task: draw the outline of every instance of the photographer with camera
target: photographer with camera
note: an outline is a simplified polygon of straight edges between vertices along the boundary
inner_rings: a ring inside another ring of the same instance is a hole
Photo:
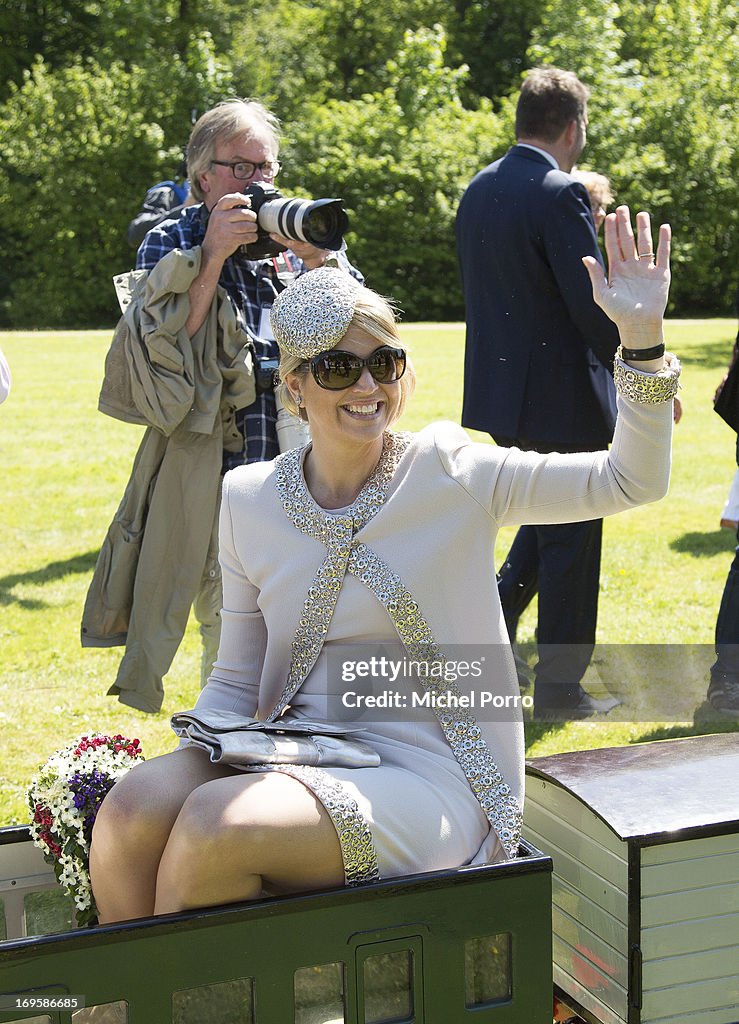
[[[258,359],[278,359],[278,351],[269,327],[269,311],[276,295],[298,275],[324,265],[329,256],[336,255],[340,265],[360,281],[364,278],[351,266],[342,250],[337,253],[305,241],[293,240],[275,232],[269,235],[278,244],[267,249],[268,258],[253,258],[239,251],[245,246],[254,247],[262,235],[248,190],[255,185],[272,183],[280,170],[278,119],[257,101],[227,100],[202,115],[193,128],[187,148],[187,165],[192,194],[197,203],[174,222],[165,222],[149,232],[138,251],[136,268],[152,269],[165,254],[175,248],[186,250],[200,246],[202,252],[200,272],[189,288],[190,312],[185,328],[191,338],[203,324],[219,285],[223,287],[245,329],[257,338],[254,346]],[[238,424],[245,441],[244,451],[226,455],[223,472],[239,464],[272,459],[279,453],[275,428],[276,413],[271,389],[240,415]]]
[[[259,101],[234,99],[219,103],[196,121],[187,146],[187,172],[195,204],[149,230],[137,253],[136,270],[149,272],[145,285],[134,275],[134,291],[124,299],[140,318],[140,337],[123,348],[127,354],[145,349],[157,403],[172,403],[183,379],[195,378],[194,396],[185,409],[166,414],[164,427],[157,419],[111,411],[121,384],[109,376],[109,366],[119,374],[120,361],[108,359],[103,392],[114,397],[100,409],[133,422],[145,422],[167,436],[170,452],[152,459],[141,446],[128,488],[102,549],[83,615],[82,640],[84,646],[127,645],[111,694],[142,711],[158,711],[164,698],[162,682],[182,638],[191,605],[200,624],[203,646],[201,685],[206,682],[217,652],[220,632],[221,585],[216,533],[221,474],[239,465],[267,460],[308,440],[306,424],[276,406],[273,376],[280,355],[270,327],[270,309],[276,297],[296,277],[326,264],[328,258],[360,282],[364,279],[347,260],[342,236],[348,222],[339,200],[284,199],[272,184],[280,169],[278,121]],[[208,454],[202,449],[204,425],[223,419],[222,442],[210,436]],[[140,547],[137,564],[131,569],[129,552],[132,533]],[[224,335],[234,344],[233,363],[223,361]],[[235,402],[227,393],[239,376],[243,385]],[[142,367],[129,365],[127,372],[137,386]],[[172,387],[169,378],[158,395],[160,377],[180,375]],[[167,458],[167,492],[158,463]],[[131,495],[144,495],[132,516]],[[197,459],[199,477],[195,480],[189,460]],[[252,351],[235,355],[247,340]],[[177,430],[171,433],[168,424],[179,416]],[[140,528],[141,536],[130,526],[133,519]],[[203,417],[203,402],[212,403]],[[156,524],[150,507],[156,502]]]

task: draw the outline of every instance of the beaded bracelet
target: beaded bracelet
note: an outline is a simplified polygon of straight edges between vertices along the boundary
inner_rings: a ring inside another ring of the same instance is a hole
[[[617,391],[622,397],[637,402],[654,404],[673,400],[678,390],[681,367],[679,361],[672,353],[666,353],[666,366],[654,373],[638,370],[626,364],[617,356],[614,362],[614,381]]]

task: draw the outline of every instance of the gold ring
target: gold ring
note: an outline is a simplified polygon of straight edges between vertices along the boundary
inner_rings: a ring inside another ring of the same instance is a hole
[[[637,258],[640,259],[649,257],[650,258],[654,258],[656,253],[652,252],[648,252],[648,253],[641,254],[637,254]]]

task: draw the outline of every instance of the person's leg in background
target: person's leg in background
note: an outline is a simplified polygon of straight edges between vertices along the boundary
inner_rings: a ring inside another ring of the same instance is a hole
[[[538,591],[539,557],[537,529],[532,526],[522,526],[518,530],[507,556],[498,573],[498,589],[509,637],[512,644],[516,642],[519,618]]]
[[[727,575],[717,618],[715,633],[715,641],[716,661],[711,668],[707,699],[715,710],[730,717],[739,718],[739,528],[737,528],[737,544],[734,558]],[[739,434],[736,445],[736,460],[739,467]]]
[[[517,532],[512,545],[497,575],[498,589],[509,638],[513,648],[520,679],[523,671],[525,677],[524,665],[516,651],[517,630],[520,617],[537,592],[539,567],[538,539],[535,527],[523,525]],[[531,446],[521,439],[491,435],[496,444],[501,447],[517,447],[523,450],[530,450]]]
[[[597,618],[602,536],[602,519],[587,522],[536,527],[539,543],[538,660],[534,695],[535,711],[568,710],[576,717],[586,717],[597,712],[606,713],[619,702],[614,699],[597,700],[586,693],[580,684],[591,658],[595,642]]]
[[[592,657],[596,633],[602,537],[602,519],[583,523],[520,527],[498,575],[498,585],[505,620],[521,680],[522,672],[515,646],[519,618],[538,590],[538,618],[537,635],[538,657],[534,697],[536,711],[571,709],[573,717],[584,718],[596,713],[606,713],[618,704],[619,700],[593,698],[579,686]],[[493,437],[499,446],[546,452],[546,447],[511,438]]]
[[[739,531],[738,531],[736,553],[726,579],[716,624],[715,639],[716,660],[710,671],[710,681],[707,697],[714,710],[729,717],[739,718]]]

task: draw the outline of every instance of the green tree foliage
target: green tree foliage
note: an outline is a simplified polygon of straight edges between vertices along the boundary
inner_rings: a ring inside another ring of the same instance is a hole
[[[0,322],[53,325],[110,322],[114,309],[108,277],[133,259],[122,237],[149,184],[175,173],[192,118],[226,96],[249,95],[265,100],[286,125],[284,189],[306,195],[342,194],[352,210],[352,252],[373,283],[396,296],[411,316],[460,316],[451,222],[457,201],[472,173],[503,153],[512,139],[513,113],[522,70],[543,61],[575,70],[592,88],[590,139],[581,164],[609,174],[619,199],[672,223],[675,228],[673,314],[730,312],[735,285],[739,209],[737,205],[737,0],[471,0],[254,0],[247,8],[237,0],[7,0],[0,7],[0,197]]]
[[[153,66],[168,59],[174,51],[184,58],[193,39],[206,32],[213,39],[218,52],[227,52],[231,44],[231,26],[239,18],[243,18],[243,7],[231,0],[89,0],[7,0],[0,8],[0,38],[4,39],[0,53],[0,99],[7,97],[11,83],[22,84],[23,74],[40,56],[47,68],[54,70],[92,56],[102,67],[115,61],[130,66]]]
[[[464,110],[459,95],[467,72],[463,68],[452,70],[444,65],[444,33],[439,29],[406,32],[401,50],[385,67],[386,87],[352,102],[333,100],[312,109],[304,119],[290,126],[294,139],[285,152],[288,173],[282,186],[300,186],[312,195],[339,195],[345,200],[351,217],[350,251],[372,286],[396,299],[408,319],[450,319],[463,314],[458,281],[453,224],[458,199],[472,175],[491,159],[502,143],[499,124],[489,102],[482,102],[478,111]]]
[[[36,57],[42,56],[49,67],[61,67],[77,56],[84,57],[92,55],[99,40],[97,28],[97,4],[84,0],[11,0],[0,7],[0,38],[3,42],[0,52],[0,99],[7,96],[11,82],[18,84],[22,81],[23,71],[30,67]]]
[[[464,99],[474,106],[479,96],[488,97],[496,103],[518,85],[521,73],[526,67],[526,53],[533,30],[540,21],[542,13],[542,0],[518,0],[514,3],[501,0],[444,0],[437,6],[436,19],[445,26],[449,40],[447,58],[452,63],[467,63],[470,73],[463,92]]]
[[[305,104],[321,104],[331,99],[352,100],[378,91],[388,84],[388,62],[394,58],[405,30],[435,23],[445,4],[440,0],[386,0],[370,5],[361,0],[324,0],[319,5],[312,0],[256,0],[249,7],[249,16],[234,24],[232,51],[235,79],[241,95],[257,94],[272,103],[286,121],[299,115]]]
[[[326,0],[322,5],[324,38],[332,40],[334,66],[335,70],[333,95],[342,99],[357,98],[385,83],[387,62],[395,56],[404,31],[414,30],[418,25],[429,24],[435,13],[434,5],[426,0],[385,0],[381,3],[368,4],[362,0]]]
[[[736,83],[739,78],[738,9],[736,3],[719,0],[683,0],[680,4],[650,1],[650,19],[641,37],[647,55],[643,62],[644,85],[638,141],[659,151],[662,163],[646,176],[649,187],[653,185],[665,196],[660,215],[673,224],[677,238],[675,247],[676,269],[673,300],[679,310],[732,312],[738,259],[739,209],[736,199],[739,162],[736,143],[739,136],[739,107],[736,101]]]
[[[116,311],[111,276],[132,264],[133,254],[125,242],[125,229],[150,184],[166,169],[175,172],[190,123],[182,107],[191,101],[204,108],[216,101],[227,82],[207,38],[192,39],[184,58],[172,55],[168,63],[151,70],[114,63],[105,69],[90,59],[51,71],[40,58],[0,109],[0,146],[4,155],[0,169],[0,214],[4,227],[1,245],[5,273],[0,279],[0,323],[15,326],[92,326],[111,322]]]
[[[123,239],[129,212],[121,201],[121,182],[133,179],[142,194],[160,157],[164,134],[155,124],[146,124],[134,102],[138,81],[115,66],[105,72],[90,61],[50,72],[39,59],[0,114],[0,132],[5,157],[0,172],[0,215],[4,224],[3,247],[8,278],[2,282],[2,323],[13,325],[54,326],[92,326],[111,321],[111,277],[131,260]]]
[[[249,6],[249,18],[242,18],[233,28],[232,61],[235,93],[240,96],[257,96],[286,121],[298,116],[306,106],[325,102],[331,88],[333,67],[326,52],[327,43],[323,30],[323,13],[319,6],[290,0],[257,0]]]
[[[574,70],[591,88],[589,141],[581,163],[610,176],[618,199],[636,209],[649,209],[655,222],[669,221],[674,229],[673,258],[675,273],[670,302],[672,312],[730,312],[735,281],[739,216],[736,202],[738,113],[734,95],[739,59],[736,4],[726,0],[628,1],[593,0],[586,6],[579,0],[549,0],[528,52],[529,64],[546,63]]]

